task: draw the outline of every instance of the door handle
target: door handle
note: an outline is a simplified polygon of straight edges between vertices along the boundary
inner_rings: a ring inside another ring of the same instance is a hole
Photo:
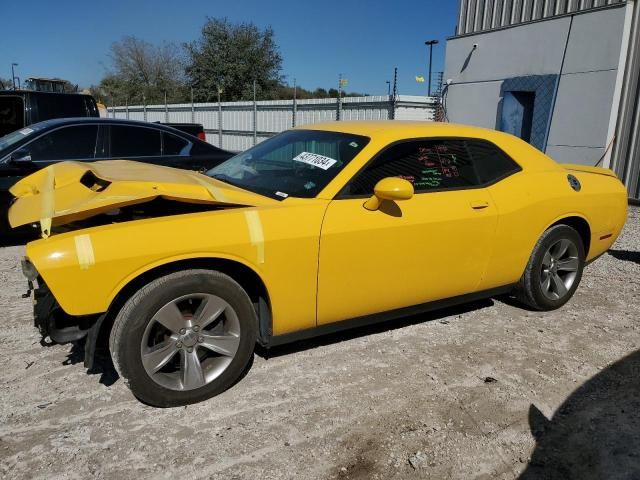
[[[489,202],[484,200],[480,201],[472,201],[471,204],[472,209],[476,210],[480,210],[488,207],[489,206]]]

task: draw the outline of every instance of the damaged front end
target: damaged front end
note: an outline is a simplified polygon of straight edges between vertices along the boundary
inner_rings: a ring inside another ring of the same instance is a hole
[[[73,316],[68,314],[61,308],[44,280],[38,274],[34,265],[25,257],[22,261],[22,270],[28,282],[28,291],[22,296],[25,298],[33,296],[33,317],[34,325],[41,336],[41,345],[47,346],[77,342],[85,340],[84,359],[84,366],[90,370],[93,368],[96,348],[100,330],[106,314],[99,314],[83,316]]]

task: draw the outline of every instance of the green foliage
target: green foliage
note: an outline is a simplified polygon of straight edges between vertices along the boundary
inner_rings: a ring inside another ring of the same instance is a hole
[[[202,29],[200,39],[184,45],[182,51],[172,43],[155,45],[133,36],[126,36],[111,45],[112,68],[97,86],[91,86],[89,90],[96,99],[108,105],[159,104],[163,104],[166,91],[168,103],[190,102],[192,86],[195,102],[216,101],[219,87],[222,101],[252,100],[254,79],[256,83],[256,99],[262,100],[293,99],[295,88],[285,83],[281,75],[282,59],[271,28],[262,30],[252,23],[233,23],[226,19],[208,18]],[[295,94],[298,99],[325,98],[338,98],[337,88],[318,88],[312,91],[297,86]],[[363,95],[355,92],[348,93],[342,91],[343,97]]]
[[[211,101],[217,98],[218,89],[222,90],[222,99],[226,101],[248,100],[253,98],[253,83],[255,79],[257,93],[260,98],[272,96],[281,82],[280,76],[282,59],[271,28],[261,30],[253,23],[232,24],[227,18],[219,19],[208,18],[201,32],[201,38],[185,45],[188,59],[186,75],[190,84],[194,89],[194,96],[197,101]]]

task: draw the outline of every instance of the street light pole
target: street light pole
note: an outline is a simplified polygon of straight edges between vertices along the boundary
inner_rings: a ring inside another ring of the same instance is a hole
[[[16,63],[12,63],[11,66],[12,74],[12,78],[13,90],[16,90],[15,76],[14,67],[18,66],[18,64]]]
[[[390,80],[387,80],[386,82],[388,89],[387,87],[388,92],[388,96],[392,95],[391,94],[391,84]]]
[[[428,96],[431,96],[432,76],[432,57],[433,45],[437,45],[440,41],[436,40],[425,41],[425,45],[429,46],[429,66],[428,77],[429,75],[428,82]]]

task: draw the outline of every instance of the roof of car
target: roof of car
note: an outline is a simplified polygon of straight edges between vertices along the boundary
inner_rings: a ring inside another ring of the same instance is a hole
[[[175,128],[158,123],[121,119],[97,117],[71,117],[67,118],[58,118],[45,120],[36,124],[40,129],[47,129],[62,126],[82,124],[111,124],[137,126],[141,126],[155,128],[183,136],[188,134]],[[33,124],[28,127],[33,128]]]
[[[440,122],[424,121],[382,120],[376,121],[339,121],[302,125],[297,129],[307,129],[322,130],[368,136],[384,134],[388,137],[404,138],[420,136],[430,137],[445,136],[449,137],[453,136],[486,138],[505,135],[504,133],[489,129],[467,125]]]

